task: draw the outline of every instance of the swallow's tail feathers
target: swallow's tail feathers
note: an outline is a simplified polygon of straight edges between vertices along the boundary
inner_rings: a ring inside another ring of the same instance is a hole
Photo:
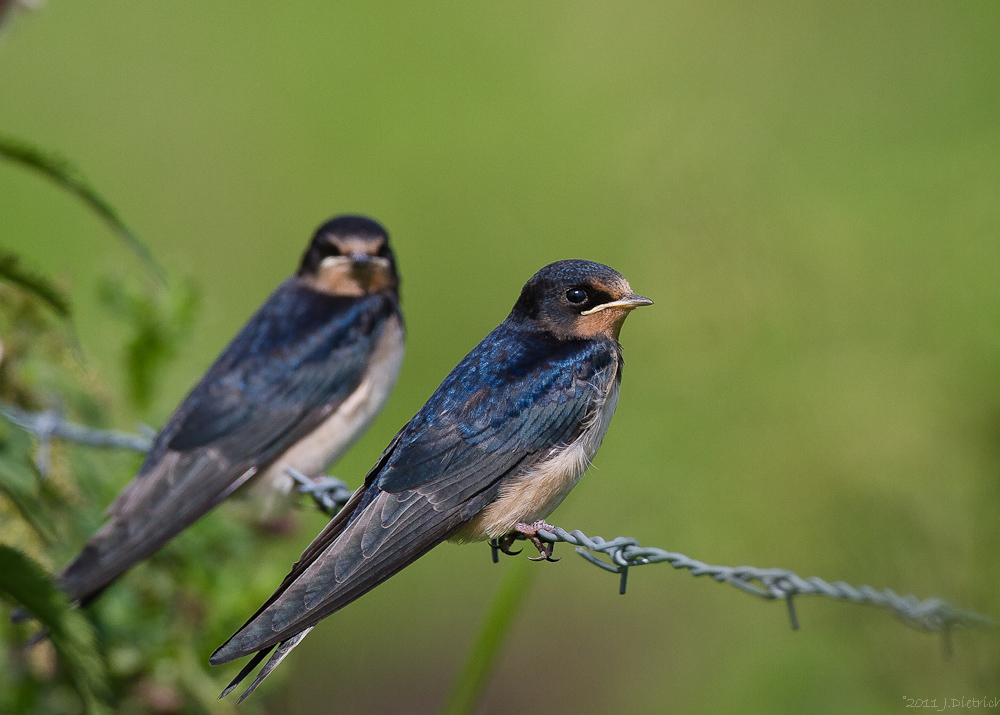
[[[279,643],[276,649],[270,658],[260,670],[252,684],[244,691],[236,704],[242,703],[280,663],[304,638],[313,628],[309,627],[294,636]],[[220,699],[231,693],[273,649],[267,648],[258,652],[233,680],[220,695]]]
[[[259,664],[271,651],[273,647],[263,649],[256,654],[241,670],[237,675],[222,692],[219,696],[219,700],[230,694]]]

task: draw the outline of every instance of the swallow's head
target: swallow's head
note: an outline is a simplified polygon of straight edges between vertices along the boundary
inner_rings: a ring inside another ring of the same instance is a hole
[[[536,273],[525,285],[511,315],[512,319],[524,322],[564,339],[591,338],[605,336],[617,339],[626,317],[635,308],[652,304],[651,300],[633,292],[627,280],[619,273],[606,265],[584,260],[564,260],[547,265]]]
[[[356,297],[383,290],[398,291],[399,280],[387,232],[381,224],[367,217],[354,215],[343,215],[331,219],[318,228],[303,258],[298,275],[315,289],[334,295]]]

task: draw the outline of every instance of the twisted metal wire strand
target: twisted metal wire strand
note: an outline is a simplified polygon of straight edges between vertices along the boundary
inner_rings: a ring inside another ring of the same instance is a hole
[[[13,405],[0,403],[0,414],[16,425],[35,436],[39,444],[35,459],[36,466],[43,477],[48,476],[51,466],[51,444],[53,437],[97,447],[125,449],[143,453],[148,452],[157,431],[146,426],[140,427],[144,434],[134,434],[121,431],[92,428],[66,420],[57,408],[32,413]],[[309,494],[321,509],[332,516],[344,506],[353,491],[342,480],[325,475],[317,479],[311,479],[294,468],[289,467],[285,470],[295,481],[299,492]]]
[[[957,607],[944,600],[936,598],[919,599],[914,595],[902,596],[888,588],[879,590],[867,585],[856,587],[842,581],[830,583],[819,577],[804,578],[787,569],[710,565],[682,554],[653,547],[642,547],[635,538],[621,536],[608,541],[599,536],[590,537],[578,530],[569,532],[559,527],[539,530],[537,536],[545,542],[573,544],[578,554],[594,565],[620,575],[620,593],[625,594],[629,567],[665,562],[677,569],[688,570],[694,576],[708,576],[719,583],[727,583],[748,594],[767,600],[785,600],[792,628],[798,630],[799,624],[794,603],[794,597],[813,595],[875,606],[893,611],[905,624],[918,630],[943,633],[946,651],[950,649],[949,633],[955,629],[995,627],[995,622],[989,617]],[[152,441],[150,437],[111,430],[94,429],[66,421],[56,409],[32,413],[10,405],[0,404],[0,413],[39,439],[39,451],[36,461],[43,476],[48,470],[51,439],[55,437],[99,447],[119,448],[147,452]],[[333,516],[347,501],[353,492],[344,482],[333,477],[311,478],[289,467],[286,471],[297,483],[299,491],[310,495],[324,511]],[[493,559],[497,562],[499,549],[493,545]],[[607,562],[594,554],[607,556]]]
[[[798,630],[799,624],[793,599],[798,596],[816,595],[889,609],[907,625],[918,630],[943,633],[946,639],[950,631],[961,628],[983,628],[996,626],[990,617],[956,607],[943,599],[935,598],[919,599],[913,595],[902,596],[890,589],[876,589],[868,585],[854,586],[842,581],[830,583],[819,577],[804,578],[787,569],[710,565],[682,554],[653,547],[643,547],[632,537],[617,537],[609,541],[599,536],[589,537],[578,530],[569,532],[559,527],[548,530],[539,530],[537,536],[546,542],[572,544],[579,555],[599,567],[620,575],[620,593],[625,594],[629,567],[666,562],[675,568],[688,570],[694,576],[708,576],[717,582],[726,583],[754,596],[768,600],[782,599],[786,602],[792,629]],[[604,554],[610,561],[603,560],[594,554]]]
[[[343,481],[338,478],[326,475],[311,478],[293,467],[286,466],[285,471],[296,483],[298,492],[311,496],[319,509],[331,517],[335,516],[355,492]]]
[[[12,405],[0,404],[0,413],[10,421],[34,435],[40,444],[35,457],[36,466],[43,477],[48,476],[51,468],[51,442],[54,437],[98,447],[118,448],[147,453],[153,441],[150,436],[133,434],[115,430],[104,430],[87,427],[66,420],[56,408],[37,412],[30,412]]]

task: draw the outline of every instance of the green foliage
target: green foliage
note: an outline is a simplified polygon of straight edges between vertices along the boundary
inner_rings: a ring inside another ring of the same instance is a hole
[[[108,279],[102,282],[99,289],[100,299],[115,317],[127,324],[131,334],[125,349],[124,367],[128,380],[129,398],[140,410],[148,408],[154,396],[157,376],[164,365],[177,355],[178,346],[189,331],[198,305],[198,293],[191,283],[181,283],[162,290],[148,287],[141,287],[124,281]]]
[[[98,649],[93,630],[82,614],[74,609],[41,567],[22,553],[10,547],[0,545],[0,596],[29,610],[46,631],[83,703],[85,712],[95,714],[106,712],[110,693],[107,670]]]
[[[68,317],[70,313],[69,301],[58,288],[44,277],[26,268],[22,265],[19,257],[9,252],[0,251],[0,280],[19,287],[37,296],[62,317]]]
[[[32,291],[0,281],[0,400],[28,409],[36,409],[52,406],[55,399],[87,421],[100,425],[104,415],[100,405],[105,393],[82,362],[72,323],[55,313],[46,297]]]
[[[34,439],[0,417],[0,596],[29,610],[51,635],[28,652],[21,650],[32,630],[0,620],[0,631],[7,662],[0,670],[0,711],[7,713],[98,713],[108,705],[124,713],[183,713],[230,709],[214,702],[222,686],[206,673],[207,656],[266,595],[281,576],[283,559],[255,569],[251,579],[218,566],[255,559],[282,541],[271,536],[265,546],[257,536],[256,510],[229,506],[228,519],[202,521],[111,588],[84,613],[71,607],[34,558],[51,570],[66,562],[103,520],[102,511],[139,465],[134,456],[73,445],[52,444],[52,472],[42,479],[33,462]],[[0,400],[33,410],[58,403],[65,415],[99,427],[111,423],[111,403],[100,379],[85,365],[71,322],[69,301],[50,280],[24,267],[18,255],[0,252]],[[102,280],[98,287],[99,303],[127,327],[129,335],[123,349],[129,400],[118,407],[143,410],[149,405],[165,365],[176,355],[198,308],[197,292],[191,283],[165,284],[128,276]],[[0,156],[35,170],[84,201],[142,260],[161,279],[159,265],[112,208],[69,163],[21,141],[0,137]]]
[[[5,494],[19,514],[38,536],[48,543],[53,541],[54,529],[50,515],[42,503],[40,492],[43,486],[36,469],[30,458],[31,441],[27,434],[0,416],[0,493]]]
[[[122,241],[138,256],[153,275],[162,280],[163,271],[147,247],[122,220],[118,213],[104,197],[91,187],[78,169],[65,159],[59,156],[45,151],[26,141],[12,137],[0,135],[0,157],[38,172],[58,186],[76,196],[115,232]]]
[[[68,561],[103,520],[102,511],[140,465],[135,455],[71,444],[52,443],[52,472],[43,479],[33,464],[34,440],[22,430],[0,417],[0,592],[14,604],[27,606],[53,634],[26,654],[22,645],[38,625],[13,625],[0,615],[0,638],[8,665],[0,668],[0,713],[50,713],[99,712],[103,701],[124,714],[227,712],[232,705],[215,701],[229,672],[208,673],[207,656],[264,599],[283,574],[288,559],[272,557],[285,546],[272,525],[265,525],[268,538],[262,538],[258,504],[223,505],[224,514],[208,516],[116,583],[83,612],[69,608],[35,561],[53,571]],[[59,402],[66,416],[97,426],[109,426],[114,411],[100,380],[83,364],[71,324],[56,315],[46,297],[37,291],[0,285],[0,333],[3,349],[0,365],[0,400],[31,409]],[[131,403],[117,405],[130,411],[147,404],[167,362],[176,354],[196,312],[196,290],[188,283],[173,289],[137,288],[140,282],[122,279],[100,285],[100,303],[132,329],[123,350],[132,386]],[[250,576],[232,565],[253,562],[255,567]],[[97,638],[86,626],[86,618],[94,624]]]

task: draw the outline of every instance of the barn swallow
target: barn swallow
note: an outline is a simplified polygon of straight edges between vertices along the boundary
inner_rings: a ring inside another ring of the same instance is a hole
[[[209,658],[213,666],[256,654],[223,694],[228,694],[277,646],[241,700],[249,695],[318,622],[365,594],[443,541],[511,540],[518,532],[532,539],[545,559],[552,551],[537,538],[537,530],[550,527],[543,522],[583,475],[602,442],[617,403],[623,363],[618,337],[629,311],[653,302],[634,293],[623,276],[603,264],[571,259],[543,267],[524,286],[510,315],[457,365],[412,420],[395,437],[349,502],[312,542],[272,596],[243,627]]]
[[[110,517],[57,579],[71,600],[84,605],[135,564],[149,556],[247,482],[288,493],[292,485],[287,466],[314,477],[339,458],[365,432],[384,405],[396,381],[404,352],[404,327],[399,301],[399,280],[387,233],[379,223],[363,216],[339,216],[317,229],[296,273],[283,282],[237,334],[159,432],[138,473],[105,512]]]

